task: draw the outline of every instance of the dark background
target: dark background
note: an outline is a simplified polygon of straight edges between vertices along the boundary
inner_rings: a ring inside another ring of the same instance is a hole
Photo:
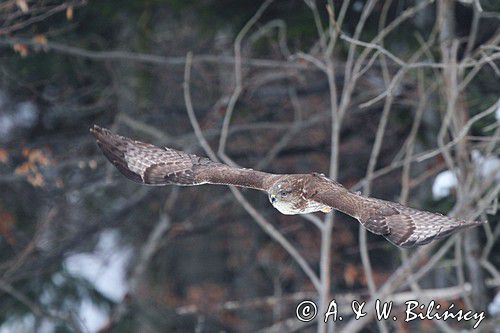
[[[423,5],[381,40],[375,42],[406,63],[426,63],[400,72],[403,65],[376,51],[339,38],[328,56],[318,36],[314,13],[328,35],[329,17],[325,1],[273,1],[241,39],[241,93],[235,95],[235,48],[243,27],[261,7],[262,1],[9,1],[0,4],[0,332],[71,332],[75,331],[164,332],[316,331],[316,322],[304,325],[294,319],[295,307],[302,299],[317,300],[318,291],[299,265],[275,239],[264,231],[226,186],[147,188],[126,180],[104,159],[88,130],[94,123],[144,141],[206,155],[188,117],[184,90],[186,54],[192,52],[189,86],[194,112],[207,143],[217,152],[224,120],[232,95],[235,102],[224,153],[238,165],[278,173],[322,172],[334,176],[348,188],[422,209],[490,221],[487,225],[438,243],[428,250],[403,252],[377,235],[358,236],[358,222],[337,212],[331,235],[328,298],[368,300],[371,292],[360,249],[370,256],[372,272],[369,278],[378,289],[415,253],[414,272],[430,262],[430,267],[412,286],[395,284],[389,295],[407,291],[428,302],[425,292],[438,294],[443,306],[452,302],[463,308],[488,313],[484,331],[496,326],[500,318],[486,312],[499,287],[498,217],[493,200],[498,198],[498,157],[499,121],[493,112],[498,99],[500,6],[495,1],[466,2],[444,0],[425,5],[424,1],[375,2],[358,38],[368,43],[409,8]],[[318,275],[324,241],[315,225],[303,217],[279,215],[263,194],[244,189],[243,196],[279,234],[283,235]],[[371,52],[361,64],[367,68],[355,82],[343,116],[332,119],[331,93],[336,90],[338,106],[350,77],[346,77],[350,56],[358,60],[365,49]],[[371,322],[353,331],[454,330],[471,327],[471,323],[391,322],[384,327]],[[363,12],[369,11],[366,1],[349,2],[341,29],[346,36],[355,36]],[[453,169],[459,180],[444,196],[432,196],[437,174]],[[401,165],[404,158],[439,150],[441,134],[445,144],[457,138],[458,143],[421,161],[411,160],[407,171]],[[363,107],[364,103],[385,92],[396,75],[403,75],[388,95]],[[332,144],[332,126],[338,122],[338,150]],[[325,72],[312,63],[311,57],[331,65]],[[334,15],[337,19],[344,2],[334,1]],[[379,131],[381,148],[374,157],[374,144]],[[372,155],[374,176],[366,180]],[[332,225],[322,214],[314,221]],[[478,66],[452,67],[477,60]],[[330,166],[331,156],[338,158],[338,165]],[[341,331],[349,317],[335,327]],[[405,280],[411,282],[412,273],[407,271]]]

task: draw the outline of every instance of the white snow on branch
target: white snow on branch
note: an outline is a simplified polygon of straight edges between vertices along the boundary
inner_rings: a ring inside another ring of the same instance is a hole
[[[78,312],[81,323],[84,327],[85,331],[92,332],[97,332],[105,326],[109,319],[109,316],[107,311],[94,304],[90,298],[86,298],[81,302],[80,307]]]
[[[432,189],[433,199],[437,200],[441,199],[450,195],[452,189],[456,187],[458,181],[456,175],[452,171],[448,170],[442,172],[438,174],[433,184]]]
[[[484,156],[477,150],[472,150],[472,158],[477,168],[477,173],[478,171],[480,177],[487,179],[493,176],[496,180],[500,180],[500,159],[495,156]]]
[[[472,150],[472,160],[476,169],[477,177],[484,179],[490,179],[494,178],[495,180],[500,181],[500,158],[493,156],[483,156],[479,150]],[[438,174],[435,179],[432,188],[432,192],[434,200],[439,200],[450,195],[452,190],[457,186],[458,181],[456,175],[453,171],[447,170]]]

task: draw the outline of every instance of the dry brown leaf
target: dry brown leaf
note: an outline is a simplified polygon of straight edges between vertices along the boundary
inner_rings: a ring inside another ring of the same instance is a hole
[[[13,215],[9,212],[0,210],[0,236],[3,236],[7,242],[11,245],[15,245],[16,243],[16,239],[13,232],[12,233],[12,228],[15,222]]]
[[[28,175],[27,177],[27,181],[35,187],[40,187],[44,185],[45,183],[44,177],[38,172],[33,175]]]
[[[356,283],[358,276],[358,269],[352,264],[348,264],[343,273],[345,282],[348,286],[352,286]]]
[[[74,9],[73,11],[73,6],[69,6],[66,10],[66,17],[68,21],[71,21],[73,19]]]
[[[28,162],[24,162],[24,163],[17,167],[14,172],[15,172],[16,175],[25,175],[29,173],[32,168],[32,164]]]
[[[50,164],[50,161],[48,157],[44,154],[42,150],[38,149],[34,149],[30,151],[29,150],[28,157],[27,155],[29,161],[32,163],[38,163],[39,165],[46,166]]]
[[[7,162],[8,164],[9,156],[8,151],[6,149],[0,148],[0,163],[6,164]]]
[[[14,44],[13,47],[14,51],[20,54],[22,58],[23,57],[26,57],[28,54],[29,53],[28,46],[24,44],[22,44],[16,43],[18,44]]]
[[[37,44],[44,46],[46,46],[48,41],[45,35],[41,34],[39,34],[33,37],[33,41]]]

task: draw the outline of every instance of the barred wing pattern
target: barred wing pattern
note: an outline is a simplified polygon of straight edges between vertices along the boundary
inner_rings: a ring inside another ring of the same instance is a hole
[[[406,247],[426,244],[434,240],[441,239],[459,230],[482,224],[480,221],[466,221],[446,216],[439,214],[422,211],[401,205],[392,203],[394,209],[398,211],[399,218],[396,218],[395,221],[391,221],[391,217],[387,217],[387,224],[391,226],[397,223],[399,225],[406,225],[406,228],[401,228],[391,227],[391,233],[385,237],[395,244]]]
[[[465,221],[435,213],[422,211],[392,202],[364,196],[347,190],[341,185],[324,177],[318,184],[312,185],[317,189],[312,200],[332,207],[354,217],[367,229],[372,232],[383,236],[395,245],[402,247],[408,247],[426,244],[434,240],[440,239],[462,229],[483,224],[479,221]]]
[[[95,125],[91,131],[103,153],[114,166],[124,175],[133,181],[147,185],[159,186],[171,184],[188,186],[204,184],[220,184],[247,187],[266,191],[265,187],[274,176],[269,174],[249,169],[235,168],[212,161],[207,158],[164,147],[158,147],[154,145],[137,141],[115,134],[108,130]]]

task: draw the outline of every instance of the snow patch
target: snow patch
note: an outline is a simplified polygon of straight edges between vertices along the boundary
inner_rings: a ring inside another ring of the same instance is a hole
[[[438,200],[448,196],[451,194],[451,190],[457,186],[458,181],[456,175],[451,171],[447,170],[442,172],[438,174],[433,184],[432,189],[433,199]]]
[[[479,150],[472,150],[472,158],[477,167],[477,171],[480,177],[487,179],[493,176],[496,180],[500,180],[500,159],[495,156],[490,156],[484,157]]]
[[[119,233],[115,230],[107,230],[101,233],[97,245],[92,253],[82,253],[69,256],[64,261],[64,267],[72,276],[83,278],[93,285],[95,289],[108,298],[116,302],[121,302],[128,291],[128,286],[126,272],[127,265],[132,253],[132,248],[119,245]],[[79,316],[85,329],[91,332],[96,332],[103,327],[109,318],[108,311],[94,304],[90,298],[84,298],[80,304],[79,312]]]
[[[24,332],[29,332],[33,330],[35,323],[35,319],[32,314],[28,314],[22,317],[18,317],[11,319],[7,319],[4,323],[0,325],[0,333]]]
[[[104,327],[107,322],[109,318],[108,312],[94,304],[89,298],[83,300],[80,306],[79,311],[79,316],[82,325],[86,331],[92,332],[97,332]]]
[[[488,306],[488,311],[491,316],[495,317],[500,316],[500,292],[497,292],[494,298],[490,304]]]
[[[132,253],[132,249],[127,247],[120,247],[118,241],[119,236],[117,230],[108,230],[101,233],[98,243],[93,253],[84,253],[72,255],[64,260],[64,266],[71,275],[83,278],[89,282],[100,292],[108,298],[116,302],[121,301],[127,292],[128,288],[126,276],[126,267]]]
[[[496,179],[494,180],[500,181],[500,158],[493,156],[483,156],[481,152],[475,149],[471,153],[472,160],[474,164],[477,177],[487,180]],[[447,170],[438,174],[435,179],[432,188],[432,192],[434,200],[439,200],[450,195],[452,189],[456,187],[458,182],[457,178],[454,172]]]
[[[0,91],[0,140],[6,141],[11,139],[16,130],[21,129],[29,129],[36,125],[39,113],[37,106],[32,101],[27,101],[14,104],[9,102],[8,98],[4,93]]]
[[[29,128],[35,125],[38,117],[38,111],[36,106],[34,103],[27,101],[29,102],[22,102],[16,105],[16,112],[14,116],[15,122],[26,128]]]

